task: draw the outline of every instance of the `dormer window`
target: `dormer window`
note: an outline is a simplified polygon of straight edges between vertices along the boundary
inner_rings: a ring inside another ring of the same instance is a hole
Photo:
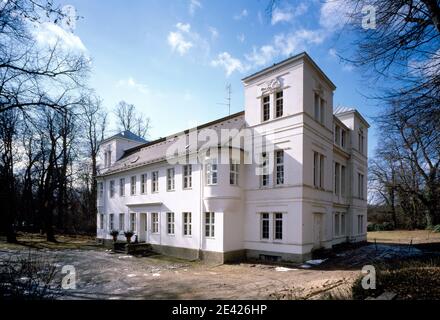
[[[263,122],[266,121],[268,121],[270,118],[270,95],[269,97],[268,95],[263,97],[262,106],[262,113]]]
[[[111,165],[111,151],[109,150],[110,151],[105,151],[104,155],[105,159],[104,158],[105,162],[104,160],[105,164],[104,162],[105,167],[110,167]]]

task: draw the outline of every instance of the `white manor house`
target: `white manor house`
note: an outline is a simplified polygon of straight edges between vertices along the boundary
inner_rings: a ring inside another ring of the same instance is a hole
[[[111,230],[121,231],[118,240],[125,241],[124,231],[133,231],[138,242],[149,244],[154,251],[183,258],[223,262],[248,258],[290,261],[303,261],[310,258],[313,249],[328,248],[343,242],[366,241],[367,203],[367,149],[369,125],[356,109],[344,107],[333,108],[333,94],[336,87],[310,57],[307,53],[301,53],[244,78],[245,110],[240,112],[167,137],[148,142],[127,131],[106,139],[100,143],[97,206],[98,210],[97,239],[104,243],[112,243]]]

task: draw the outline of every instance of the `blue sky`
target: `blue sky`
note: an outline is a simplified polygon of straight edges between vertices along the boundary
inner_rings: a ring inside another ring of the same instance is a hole
[[[133,104],[152,120],[150,140],[227,115],[227,107],[217,104],[225,101],[225,84],[232,84],[232,113],[244,110],[243,88],[240,80],[250,73],[302,51],[306,50],[337,86],[333,104],[357,107],[367,119],[375,114],[376,110],[364,95],[370,93],[361,79],[360,71],[341,63],[336,55],[341,52],[346,55],[350,52],[349,37],[341,29],[342,16],[332,2],[326,3],[322,0],[281,2],[271,17],[266,11],[269,0],[169,0],[128,0],[71,0],[60,4],[73,6],[81,17],[73,31],[77,42],[81,43],[93,61],[93,69],[90,84],[102,98],[109,113],[121,99]],[[373,127],[370,131],[370,155],[376,142]]]

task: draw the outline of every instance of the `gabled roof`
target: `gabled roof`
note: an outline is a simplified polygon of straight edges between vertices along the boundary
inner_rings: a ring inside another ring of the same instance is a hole
[[[336,85],[332,82],[322,70],[308,54],[305,51],[298,54],[281,61],[261,70],[250,75],[242,79],[243,83],[252,79],[258,77],[268,72],[273,71],[295,61],[302,59],[304,59],[308,61],[318,72],[331,86],[334,91],[336,89]]]
[[[107,138],[100,142],[102,143],[115,139],[125,139],[134,141],[142,143],[147,143],[147,140],[144,139],[128,130],[126,130]]]

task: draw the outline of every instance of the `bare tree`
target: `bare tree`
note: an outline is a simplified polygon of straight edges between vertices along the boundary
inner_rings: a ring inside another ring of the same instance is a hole
[[[132,132],[143,138],[147,138],[150,128],[150,118],[146,117],[142,114],[137,111],[135,106],[124,101],[120,101],[116,107],[115,106],[114,112],[117,118],[119,130],[123,131],[127,130]]]

